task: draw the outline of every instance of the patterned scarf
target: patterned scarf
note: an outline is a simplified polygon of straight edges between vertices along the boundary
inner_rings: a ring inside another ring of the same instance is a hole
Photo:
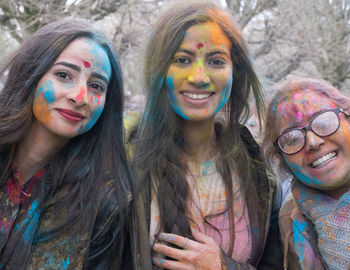
[[[343,195],[339,200],[334,199],[317,190],[310,188],[294,179],[292,187],[292,192],[296,200],[297,205],[303,214],[313,222],[318,235],[318,247],[323,258],[327,264],[329,269],[336,270],[350,269],[350,190]]]
[[[38,172],[23,186],[21,185],[17,175],[17,168],[15,162],[12,167],[12,174],[6,185],[0,189],[0,269],[26,269],[31,256],[31,249],[34,236],[36,230],[41,216],[45,194],[45,188],[39,179],[44,173],[43,169]]]

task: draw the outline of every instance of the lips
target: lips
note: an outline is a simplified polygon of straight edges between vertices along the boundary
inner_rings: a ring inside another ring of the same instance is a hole
[[[188,104],[196,106],[203,106],[207,104],[212,96],[216,93],[214,92],[212,92],[200,90],[184,90],[186,91],[181,91],[180,93],[184,99],[183,100]]]
[[[85,117],[85,116],[79,113],[75,112],[71,110],[65,109],[63,109],[59,108],[61,109],[56,109],[60,115],[67,119],[68,120],[74,122],[79,122],[86,118]]]
[[[200,100],[205,99],[212,95],[214,93],[201,93],[201,94],[186,92],[182,92],[183,95],[188,98],[195,100]]]
[[[331,152],[325,155],[324,155],[311,163],[311,167],[314,168],[318,168],[323,166],[327,164],[334,159],[337,155],[337,153],[335,152]]]

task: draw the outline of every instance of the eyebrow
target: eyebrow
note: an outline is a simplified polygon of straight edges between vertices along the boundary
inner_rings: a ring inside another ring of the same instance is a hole
[[[78,72],[81,72],[81,68],[78,66],[74,64],[67,62],[57,62],[59,63],[55,63],[54,66],[57,65],[62,65],[70,68]],[[98,73],[94,72],[92,72],[92,76],[98,78],[102,80],[107,84],[108,84],[108,79],[104,76]]]
[[[182,48],[180,48],[176,51],[179,52],[183,52],[188,54],[192,56],[195,56],[195,53],[189,50]]]
[[[181,52],[186,53],[192,56],[195,56],[195,53],[187,49],[181,48],[180,47],[177,51],[177,52]],[[221,54],[228,55],[228,53],[224,51],[220,50],[216,50],[214,51],[213,51],[209,53],[208,54],[209,57],[216,54]]]
[[[213,51],[209,53],[208,52],[208,56],[211,56],[217,54],[219,54],[230,55],[226,52],[221,50],[216,50],[214,51]]]
[[[102,80],[108,85],[108,79],[104,76],[98,73],[94,72],[93,71],[92,76],[98,78]]]
[[[66,62],[58,62],[54,64],[54,66],[57,65],[62,65],[70,68],[76,71],[81,72],[81,68],[79,66]]]

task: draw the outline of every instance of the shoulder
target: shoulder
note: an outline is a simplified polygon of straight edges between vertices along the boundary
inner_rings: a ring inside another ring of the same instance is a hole
[[[280,233],[284,256],[284,260],[288,265],[288,269],[309,269],[316,270],[324,269],[321,258],[318,255],[317,238],[317,234],[311,221],[306,218],[301,212],[298,207],[294,197],[291,193],[287,198],[280,211],[279,216],[279,221]]]
[[[282,206],[279,215],[279,220],[280,228],[282,236],[287,234],[291,234],[292,232],[292,222],[293,218],[292,217],[294,212],[294,216],[299,216],[299,211],[296,203],[294,198],[292,194],[289,194]],[[282,237],[282,241],[283,239],[285,237]],[[299,217],[302,218],[302,216]]]

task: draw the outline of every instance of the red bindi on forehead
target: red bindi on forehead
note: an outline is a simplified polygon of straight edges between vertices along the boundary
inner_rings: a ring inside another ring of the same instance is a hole
[[[90,68],[91,66],[91,64],[87,61],[83,61],[84,67],[86,68]]]
[[[196,47],[199,49],[203,47],[204,45],[200,42],[198,43],[197,43]]]

